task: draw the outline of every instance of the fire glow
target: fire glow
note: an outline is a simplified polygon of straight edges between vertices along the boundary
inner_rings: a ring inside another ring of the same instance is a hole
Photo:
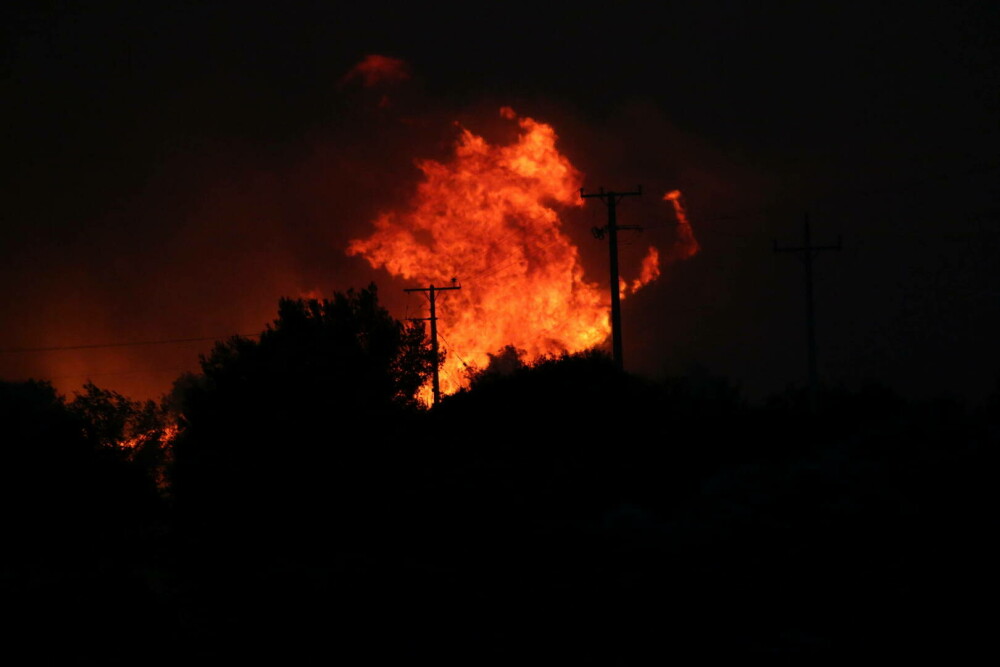
[[[597,284],[586,280],[577,248],[563,232],[558,208],[580,207],[583,176],[557,148],[554,128],[503,107],[500,115],[519,124],[518,140],[509,145],[493,145],[463,127],[449,162],[426,160],[416,162],[424,177],[406,209],[382,212],[374,221],[375,231],[367,238],[351,240],[346,253],[363,257],[373,266],[420,285],[448,286],[457,278],[463,289],[442,293],[438,306],[438,329],[446,356],[441,375],[442,393],[453,393],[467,383],[465,367],[485,368],[490,355],[509,345],[517,349],[525,362],[531,363],[544,356],[578,352],[602,344],[610,335],[609,294]],[[628,285],[630,294],[659,275],[659,252],[652,246],[640,270],[640,277]]]
[[[373,54],[367,56],[343,77],[342,83],[347,83],[354,80],[360,80],[365,87],[369,88],[388,83],[393,84],[410,78],[408,68],[405,62],[399,59],[381,55]]]
[[[694,256],[701,249],[695,238],[682,201],[682,194],[680,190],[674,190],[664,194],[663,201],[670,201],[673,205],[678,224],[677,231],[677,238],[668,257],[668,263],[681,259],[686,259]]]

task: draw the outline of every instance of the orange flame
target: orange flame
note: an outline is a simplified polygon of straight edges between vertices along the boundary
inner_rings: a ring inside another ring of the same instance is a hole
[[[637,291],[647,284],[658,278],[660,274],[659,253],[656,247],[650,246],[646,256],[641,263],[640,272],[640,276],[632,282],[631,291],[633,293]]]
[[[682,194],[680,190],[673,190],[668,192],[663,196],[663,200],[672,203],[678,223],[677,237],[674,243],[666,255],[665,260],[667,264],[694,256],[701,249],[695,237],[682,201]],[[640,276],[630,284],[623,279],[619,277],[619,295],[623,299],[658,278],[661,273],[659,251],[655,246],[650,246],[645,257],[641,263]]]
[[[512,109],[503,107],[501,117],[519,122],[520,132],[513,145],[493,145],[463,127],[449,162],[425,160],[416,163],[424,177],[406,210],[385,211],[374,220],[375,232],[367,238],[351,240],[346,253],[364,257],[371,265],[422,285],[449,286],[455,277],[461,280],[461,290],[440,293],[438,304],[438,330],[447,354],[441,375],[442,392],[450,394],[466,384],[465,365],[482,368],[489,364],[489,355],[510,344],[522,351],[528,364],[545,355],[580,351],[602,343],[610,332],[606,293],[596,284],[586,281],[576,246],[562,233],[558,208],[581,205],[582,175],[556,147],[557,135],[551,126],[526,117],[519,119]]]
[[[158,447],[162,453],[162,457],[151,471],[156,487],[162,494],[169,491],[170,483],[168,469],[173,460],[173,450],[174,442],[180,432],[180,427],[173,421],[163,424],[162,428],[139,433],[115,442],[116,447],[126,452],[126,456],[133,461],[143,448],[152,444]]]
[[[673,190],[665,194],[663,200],[672,202],[678,224],[677,240],[668,254],[667,261],[671,262],[692,257],[700,250],[700,246],[695,238],[682,201],[682,194],[680,190]]]

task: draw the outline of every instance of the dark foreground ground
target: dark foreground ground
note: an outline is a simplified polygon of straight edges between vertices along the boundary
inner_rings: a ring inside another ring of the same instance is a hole
[[[8,532],[2,573],[5,646],[31,655],[180,664],[194,658],[228,661],[253,659],[360,664],[422,659],[444,664],[578,663],[641,664],[678,658],[799,655],[814,657],[962,658],[992,653],[996,522],[993,485],[1000,421],[994,408],[968,410],[947,401],[907,404],[881,392],[830,394],[819,418],[802,417],[794,398],[747,409],[724,384],[664,386],[644,397],[619,384],[620,401],[598,410],[594,402],[557,400],[559,386],[509,392],[499,384],[452,400],[385,434],[344,428],[321,447],[302,447],[301,432],[291,441],[244,442],[246,453],[292,451],[249,462],[218,464],[204,480],[190,472],[171,503],[140,511],[116,505],[121,521],[69,518],[65,506],[41,508],[25,498],[7,500]],[[63,523],[37,527],[57,515]]]

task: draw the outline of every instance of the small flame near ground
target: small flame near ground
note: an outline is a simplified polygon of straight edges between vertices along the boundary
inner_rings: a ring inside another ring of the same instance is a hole
[[[544,356],[574,353],[602,344],[610,334],[608,306],[610,299],[603,288],[586,280],[577,248],[563,232],[558,211],[584,205],[579,193],[584,177],[556,147],[557,136],[552,126],[517,114],[509,106],[499,110],[502,118],[519,123],[518,139],[510,145],[494,145],[463,127],[449,161],[421,160],[416,164],[424,176],[406,209],[384,211],[374,221],[375,231],[367,238],[351,240],[346,253],[366,259],[373,266],[420,285],[451,286],[458,280],[462,289],[438,293],[438,333],[447,356],[441,374],[442,393],[452,393],[468,384],[468,368],[486,368],[491,354],[513,345],[529,365]],[[640,277],[627,286],[631,294],[660,275],[659,252],[652,246],[641,266]]]
[[[137,462],[141,459],[151,459],[150,473],[158,490],[162,494],[170,494],[170,480],[168,471],[173,461],[173,450],[174,442],[180,432],[180,426],[171,418],[160,427],[137,433],[133,432],[129,436],[115,442],[112,446],[124,452],[127,459],[133,462]]]

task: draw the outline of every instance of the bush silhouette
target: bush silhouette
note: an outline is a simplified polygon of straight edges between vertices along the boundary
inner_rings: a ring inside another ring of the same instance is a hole
[[[418,409],[417,393],[432,371],[432,356],[421,326],[404,326],[379,305],[375,284],[359,291],[350,290],[322,300],[281,299],[276,320],[255,340],[239,336],[218,344],[202,361],[202,374],[180,379],[175,391],[182,429],[175,446],[174,488],[182,515],[212,532],[211,524],[246,531],[269,530],[305,535],[361,487],[381,444],[399,438],[402,422]]]

